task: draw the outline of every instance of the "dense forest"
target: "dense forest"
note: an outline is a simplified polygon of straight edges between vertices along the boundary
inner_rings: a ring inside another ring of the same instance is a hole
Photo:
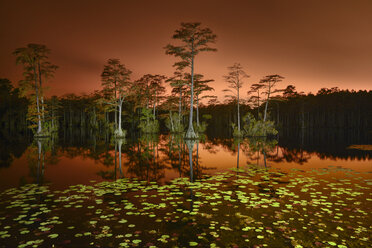
[[[372,130],[372,91],[358,91],[340,90],[336,88],[319,90],[317,94],[301,94],[296,92],[294,86],[288,86],[281,96],[272,100],[269,105],[269,117],[276,125],[279,130],[292,129],[309,129],[330,128],[353,129],[366,135]],[[110,123],[114,123],[115,116],[111,109],[99,103],[100,97],[99,91],[93,94],[80,96],[71,94],[58,97],[54,96],[45,100],[49,110],[47,118],[59,126],[61,130],[78,129],[84,129],[91,133],[108,129],[110,128]],[[8,79],[0,79],[0,122],[2,134],[13,133],[23,133],[32,132],[26,128],[30,125],[26,117],[30,103],[27,98],[21,96],[19,88],[14,87]],[[208,124],[208,133],[215,134],[222,131],[223,134],[228,135],[232,133],[231,124],[237,123],[236,102],[232,101],[224,103],[210,101],[210,105],[203,105],[199,106],[200,119]],[[123,118],[123,126],[125,130],[138,131],[142,116],[139,110],[134,110],[136,103],[134,98],[123,103],[123,115],[129,118]],[[257,118],[265,105],[253,106],[243,100],[240,110],[243,117],[249,112]],[[160,103],[156,113],[159,117],[161,131],[167,132],[166,121],[170,112],[164,109],[164,105]],[[186,119],[187,110],[185,102],[182,111],[182,119]]]

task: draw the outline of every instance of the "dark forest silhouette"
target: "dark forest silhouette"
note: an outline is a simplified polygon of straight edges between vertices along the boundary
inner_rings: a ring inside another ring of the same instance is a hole
[[[279,130],[290,128],[294,130],[328,128],[355,129],[359,133],[367,136],[371,135],[372,127],[372,91],[339,90],[338,88],[323,88],[316,94],[303,94],[296,92],[294,86],[289,85],[281,96],[274,99],[269,103],[269,119],[274,121]],[[101,132],[110,128],[110,123],[114,121],[115,114],[98,102],[100,94],[96,92],[90,95],[80,95],[70,94],[59,97],[54,96],[46,100],[46,105],[51,107],[49,113],[49,119],[55,120],[61,129],[83,129],[90,133]],[[8,79],[0,79],[0,125],[2,134],[15,133],[25,134],[30,132],[27,128],[29,122],[26,118],[29,101],[19,94],[19,89],[14,87]],[[205,120],[208,124],[208,132],[212,134],[225,130],[231,133],[231,123],[237,123],[236,102],[232,101],[227,103],[211,103],[207,105],[200,105],[199,110],[201,116],[208,114],[212,117]],[[130,99],[123,103],[123,111],[128,118],[124,118],[124,128],[133,131],[137,131],[141,116],[133,108],[136,104],[135,100]],[[257,118],[257,107],[253,108],[246,103],[242,103],[240,109],[242,117],[249,112]],[[159,112],[161,129],[165,131],[165,122],[168,112],[161,108]],[[264,109],[263,103],[259,108]]]
[[[308,130],[323,128],[333,128],[354,129],[368,136],[372,129],[372,91],[362,91],[331,89],[323,88],[316,94],[300,94],[295,91],[284,91],[283,95],[272,100],[269,105],[269,119],[273,120],[280,131],[287,128]],[[46,100],[46,104],[54,107],[49,117],[56,120],[61,129],[83,129],[91,133],[106,130],[114,120],[114,114],[97,102],[100,96],[97,92],[92,94],[79,96],[74,94],[70,94],[60,97],[52,97]],[[27,133],[28,122],[26,117],[29,101],[25,98],[20,96],[18,88],[14,88],[8,79],[0,79],[0,123],[3,136],[7,133]],[[209,114],[212,118],[205,120],[208,124],[208,132],[212,133],[227,130],[231,133],[231,124],[237,122],[236,107],[236,102],[232,101],[228,103],[214,103],[199,106],[200,115]],[[128,99],[123,105],[123,112],[131,118],[124,118],[124,128],[133,131],[138,131],[138,125],[140,121],[140,115],[132,110],[136,102]],[[240,108],[242,117],[249,112],[257,118],[257,109],[243,103]],[[167,111],[159,109],[161,127],[164,131]],[[286,88],[294,89],[293,85]],[[265,108],[261,104],[260,109]]]

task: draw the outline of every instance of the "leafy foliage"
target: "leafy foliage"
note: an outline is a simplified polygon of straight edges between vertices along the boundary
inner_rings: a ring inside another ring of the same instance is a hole
[[[140,124],[139,125],[140,130],[144,133],[158,133],[159,131],[159,124],[158,120],[152,118],[152,113],[150,109],[143,108],[141,112]]]
[[[165,124],[168,129],[172,133],[183,133],[185,128],[184,127],[182,123],[179,118],[179,114],[174,112],[173,112],[169,114],[166,119]]]
[[[23,72],[24,79],[20,81],[20,87],[22,95],[28,97],[32,103],[29,107],[27,118],[31,124],[29,127],[39,136],[50,135],[50,129],[43,130],[44,125],[50,126],[50,124],[45,124],[47,111],[45,108],[44,95],[45,86],[43,83],[53,76],[58,67],[59,66],[54,65],[48,61],[48,57],[50,50],[44,45],[30,43],[25,47],[17,48],[13,53],[16,57],[16,64],[23,64],[24,74]]]
[[[104,67],[104,69],[101,75],[103,91],[109,98],[109,102],[108,103],[114,105],[115,119],[115,136],[125,137],[125,133],[121,129],[122,105],[125,99],[129,94],[130,81],[130,76],[132,72],[128,69],[122,64],[121,64],[119,59],[109,59],[107,63]],[[117,115],[118,117],[118,123],[117,120]]]
[[[259,136],[276,135],[278,132],[275,128],[274,122],[272,121],[256,120],[252,114],[248,112],[243,118],[244,125],[243,128],[246,136]]]

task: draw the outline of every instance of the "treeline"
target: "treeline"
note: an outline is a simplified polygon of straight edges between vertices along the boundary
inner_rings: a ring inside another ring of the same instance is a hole
[[[295,91],[295,87],[290,85],[284,92],[282,97],[273,100],[271,108],[271,119],[275,121],[279,127],[286,128],[318,129],[321,128],[341,128],[367,130],[372,131],[372,91],[361,90],[357,91],[341,90],[336,87],[331,89],[323,88],[316,94],[302,94]]]
[[[28,100],[24,97],[21,96],[19,88],[14,88],[11,82],[7,79],[0,79],[0,128],[4,133],[23,132],[27,132],[27,120],[26,120],[28,104]]]
[[[316,95],[312,94],[305,95],[296,92],[294,86],[288,86],[281,96],[275,98],[269,103],[268,112],[269,119],[274,121],[279,130],[290,128],[294,131],[296,129],[340,128],[351,129],[357,129],[361,134],[371,132],[372,128],[372,91],[358,91],[340,90],[336,88],[329,89],[323,88]],[[83,129],[89,134],[97,132],[102,133],[110,128],[110,123],[114,123],[115,113],[99,101],[102,97],[98,91],[89,95],[80,95],[70,94],[59,97],[55,96],[45,99],[49,110],[48,115],[61,130],[78,129]],[[20,96],[19,89],[13,87],[10,81],[6,79],[0,79],[0,122],[1,130],[5,133],[16,132],[27,133],[27,113],[29,102],[26,98]],[[233,131],[231,127],[232,123],[237,123],[236,102],[220,103],[211,101],[209,105],[203,105],[199,106],[200,121],[208,124],[207,135],[231,137]],[[134,132],[139,131],[139,125],[143,116],[139,110],[135,108],[137,102],[133,99],[128,99],[123,105],[123,128]],[[241,116],[245,116],[250,113],[259,119],[264,108],[264,103],[259,108],[250,106],[246,101],[240,105]],[[169,111],[161,107],[154,112],[159,118],[160,131],[167,132],[166,121],[169,116]],[[187,120],[187,103],[182,108],[182,118]]]
[[[361,132],[372,131],[372,91],[340,90],[336,88],[329,89],[325,88],[319,90],[317,94],[303,94],[295,92],[295,87],[290,85],[284,90],[282,95],[277,96],[270,101],[268,107],[268,119],[275,122],[276,127],[280,130],[289,128],[293,129],[350,128],[357,129]],[[63,130],[73,129],[77,128],[87,130],[91,133],[98,131],[102,133],[106,130],[112,129],[115,117],[115,113],[109,105],[102,103],[103,96],[101,92],[97,91],[89,95],[80,95],[70,94],[59,97],[54,96],[45,100],[49,110],[48,115],[51,120]],[[12,86],[8,79],[0,79],[0,88],[1,101],[0,110],[0,124],[2,130],[12,131],[17,130],[23,132],[27,130],[27,122],[26,118],[29,100],[20,96],[19,89]],[[232,124],[238,122],[237,107],[237,101],[232,101],[225,103],[219,103],[211,100],[209,105],[200,104],[199,108],[200,122],[205,122],[208,126],[207,133],[214,136],[219,135],[231,137],[233,131]],[[139,131],[139,126],[144,116],[139,104],[147,100],[139,100],[132,97],[123,102],[122,111],[124,116],[123,121],[123,128],[132,131]],[[265,107],[265,102],[258,107],[251,104],[243,99],[239,109],[242,117],[250,113],[258,119],[262,119],[262,114]],[[161,131],[166,132],[170,130],[165,126],[170,113],[165,104],[159,104],[159,108],[156,108],[154,114],[158,119]],[[181,106],[181,123],[187,123],[189,108],[187,97],[183,97]],[[240,122],[244,125],[244,117]],[[150,104],[155,101],[150,99]],[[177,111],[178,105],[173,110]],[[194,110],[194,120],[196,114]]]
[[[368,137],[372,137],[372,91],[339,90],[338,88],[323,88],[315,95],[310,93],[306,95],[302,93],[298,93],[293,85],[288,85],[282,94],[273,98],[269,103],[269,120],[274,121],[277,128],[282,135],[289,135],[288,132],[284,132],[285,129],[289,129],[294,133],[303,129],[310,131],[310,129],[331,129],[335,128],[346,129],[356,129],[358,134],[365,135]],[[212,117],[208,122],[210,129],[206,132],[214,137],[216,133],[221,134],[226,137],[231,137],[232,131],[231,124],[237,122],[236,107],[236,102],[231,102],[227,104],[212,104],[207,106],[203,106],[200,110],[201,114],[209,113]],[[262,118],[262,115],[265,104],[255,107],[248,104],[241,104],[241,115],[244,116],[250,113],[258,119]]]

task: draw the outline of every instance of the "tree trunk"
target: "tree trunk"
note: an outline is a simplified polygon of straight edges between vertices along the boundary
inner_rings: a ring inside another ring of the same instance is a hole
[[[70,115],[69,116],[69,126],[71,129],[73,122],[72,124],[73,120],[73,114],[71,106],[71,103],[69,106]]]
[[[114,160],[115,160],[114,162],[115,166],[114,173],[114,180],[116,180],[117,163],[117,149],[118,143],[116,139],[115,143],[115,147]]]
[[[155,90],[155,97],[153,105],[153,119],[155,122],[156,116],[156,103],[157,95]]]
[[[301,107],[300,113],[301,125],[301,129],[305,129],[305,120],[304,109],[304,105],[302,102]]]
[[[266,121],[267,113],[268,105],[270,96],[271,86],[269,82],[268,93],[267,100],[266,102],[264,116],[264,121],[263,119],[264,123]]]
[[[45,118],[44,103],[44,99],[42,93],[42,75],[40,65],[40,61],[38,61],[38,72],[39,84],[40,94],[41,106],[42,122],[45,122]]]
[[[239,83],[238,81],[237,94],[237,108],[238,116],[237,114],[238,120],[237,120],[239,135],[240,133],[240,112],[239,99],[240,101],[239,96]]]
[[[66,121],[67,115],[66,114],[66,110],[67,109],[63,108],[64,114],[64,127],[63,125],[64,129],[65,129],[67,125],[67,119]]]
[[[189,123],[188,129],[185,138],[188,139],[197,139],[198,137],[195,133],[193,127],[193,100],[194,94],[193,90],[194,82],[194,45],[192,42],[192,48],[191,67],[191,85],[190,89],[191,93],[190,104]]]
[[[178,123],[179,121],[179,126],[181,125],[182,111],[182,86],[180,87],[180,91],[179,106],[179,118]]]
[[[239,161],[240,147],[240,140],[238,143],[237,159],[237,168],[239,168]]]
[[[190,174],[190,182],[193,182],[193,162],[192,155],[193,149],[195,142],[196,141],[189,141],[191,140],[187,141],[186,142],[189,152],[189,158]]]
[[[118,129],[117,117],[118,113],[118,107],[116,104],[114,113],[115,115],[115,129]],[[115,80],[114,85],[115,88],[114,93],[115,101],[118,101],[117,96],[117,85]]]
[[[121,153],[122,155],[121,151],[122,141],[123,143],[122,139],[119,139],[118,142],[118,151],[119,155],[118,153],[119,157],[119,167],[120,177],[124,176],[123,175],[122,168],[122,158]]]
[[[83,110],[84,109],[81,109],[80,114],[80,128],[82,129],[84,125]]]
[[[51,112],[51,126],[52,130],[56,129],[54,127],[54,112],[52,107]]]
[[[171,131],[172,132],[174,132],[174,128],[172,116],[172,112],[170,109],[169,113],[170,117]]]
[[[119,110],[118,123],[117,131],[116,132],[116,136],[121,137],[125,136],[124,135],[124,134],[121,128],[121,122],[122,106],[123,100],[120,96],[120,99],[118,101],[118,105],[117,105]]]
[[[42,132],[41,118],[40,114],[39,97],[39,90],[38,86],[36,69],[34,66],[33,70],[34,68],[34,80],[35,84],[36,98],[37,111],[38,119],[38,125],[37,134],[41,134]]]
[[[182,148],[180,143],[178,143],[178,155],[179,161],[178,159],[179,177],[183,176],[181,174],[182,161],[181,158],[181,152]],[[181,140],[178,141],[181,142]]]
[[[96,110],[94,105],[93,108],[93,126],[96,127]]]
[[[41,183],[38,181],[40,181],[39,176],[40,178],[40,172],[41,156],[42,150],[41,141],[39,140],[37,140],[38,148],[38,155],[37,170],[37,184]]]
[[[279,107],[279,103],[277,101],[277,125],[279,125],[279,120],[280,122],[279,118],[280,114],[279,111],[280,111]]]
[[[257,120],[259,120],[259,113],[260,101],[259,92],[259,88],[257,91],[258,95],[257,102]]]
[[[198,130],[199,128],[199,110],[198,106],[199,102],[199,97],[198,99],[199,94],[197,94],[196,97],[196,112],[197,124]]]

